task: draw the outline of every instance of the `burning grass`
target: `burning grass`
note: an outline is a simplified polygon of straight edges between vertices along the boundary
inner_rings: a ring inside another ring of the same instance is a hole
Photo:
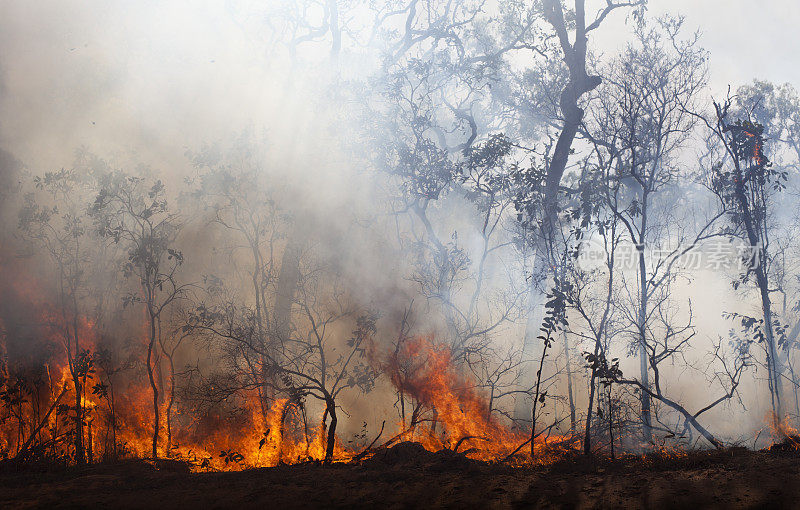
[[[45,367],[48,379],[39,383],[47,389],[32,402],[26,380],[5,377],[3,398],[9,412],[0,429],[0,451],[5,458],[23,462],[72,463],[75,459],[75,420],[81,415],[83,442],[89,461],[150,457],[152,412],[147,386],[134,380],[127,380],[112,387],[112,380],[103,378],[98,359],[92,357],[99,336],[90,322],[80,326],[82,352],[70,366],[64,356],[54,356]],[[388,373],[394,385],[414,406],[411,418],[402,416],[395,435],[381,442],[377,438],[368,446],[344,446],[340,437],[335,439],[334,462],[373,458],[397,443],[414,444],[428,452],[451,452],[474,460],[495,461],[506,459],[529,437],[523,431],[511,429],[494,418],[472,382],[456,370],[449,350],[427,338],[413,338],[389,357],[374,352],[376,366]],[[213,415],[193,417],[178,409],[160,432],[159,457],[181,461],[195,471],[234,470],[318,461],[325,457],[326,425],[323,420],[308,420],[301,402],[277,397],[265,410],[255,392],[248,392],[239,403],[235,419],[215,419]],[[556,436],[538,438],[537,463],[551,462],[552,445],[563,445],[569,440]],[[161,403],[161,415],[168,415],[170,403]],[[522,454],[509,460],[524,463]],[[410,370],[408,364],[413,361],[419,365]],[[75,396],[76,387],[80,389],[79,399]]]
[[[73,322],[26,287],[18,296],[33,310],[38,325],[30,334],[42,338],[49,354],[39,366],[31,359],[26,370],[3,365],[0,380],[3,414],[0,424],[0,458],[22,463],[64,465],[78,462],[78,451],[90,462],[152,458],[153,410],[152,390],[142,378],[133,375],[142,360],[120,361],[102,347],[106,340],[93,322],[83,319]],[[377,373],[384,374],[391,382],[404,406],[396,424],[382,427],[379,435],[369,444],[365,433],[361,441],[346,443],[338,436],[334,437],[333,463],[375,459],[395,445],[413,443],[428,452],[445,452],[478,461],[530,464],[530,456],[516,453],[531,435],[497,418],[472,379],[459,370],[450,349],[428,337],[406,338],[392,350],[383,352],[373,343],[368,346],[370,364]],[[328,431],[327,412],[318,414],[306,404],[303,394],[292,391],[266,399],[255,387],[237,391],[235,398],[219,399],[201,409],[176,403],[174,382],[159,374],[159,412],[162,417],[158,432],[158,458],[180,461],[195,471],[225,471],[321,461],[325,456]],[[557,460],[561,451],[578,445],[572,438],[544,434],[536,439],[536,464],[546,464]],[[212,397],[216,388],[210,383],[203,388]]]
[[[40,365],[29,363],[26,371],[3,363],[0,384],[3,412],[0,428],[0,459],[16,469],[22,466],[58,467],[76,464],[79,444],[89,463],[116,462],[125,459],[148,459],[155,466],[178,466],[194,472],[235,471],[285,465],[313,465],[325,460],[328,432],[327,412],[315,412],[298,393],[266,398],[253,387],[238,392],[235,399],[223,399],[206,406],[203,411],[175,403],[174,393],[165,392],[174,382],[161,380],[159,412],[165,417],[158,432],[158,460],[150,456],[153,420],[152,396],[145,380],[129,375],[121,376],[123,364],[103,349],[104,337],[92,321],[81,319],[69,325],[65,317],[43,300],[37,299],[32,287],[25,287],[18,295],[36,315],[39,326],[32,333],[42,340],[47,357]],[[531,433],[500,418],[470,376],[460,369],[450,349],[429,336],[405,337],[388,350],[370,342],[365,349],[371,368],[391,382],[400,404],[399,421],[350,443],[335,435],[332,463],[363,466],[392,465],[463,467],[482,465],[513,467],[571,466],[584,464],[579,437],[543,434],[536,437],[533,458],[525,445]],[[800,437],[787,423],[773,424],[772,436],[780,438],[769,450],[796,452],[800,447]],[[640,457],[642,463],[658,465],[698,456],[680,448],[667,446]],[[63,349],[70,334],[74,337],[77,350]]]

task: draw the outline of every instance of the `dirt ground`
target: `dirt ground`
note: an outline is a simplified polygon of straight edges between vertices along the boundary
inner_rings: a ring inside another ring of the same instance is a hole
[[[303,508],[615,508],[800,508],[800,452],[754,452],[738,449],[719,452],[694,452],[678,458],[653,457],[590,462],[578,457],[547,468],[525,469],[478,463],[449,452],[429,453],[405,444],[361,463],[326,466],[310,464],[221,473],[189,473],[178,463],[165,463],[157,468],[143,461],[131,461],[56,472],[7,472],[0,475],[0,508],[251,508],[274,509]]]

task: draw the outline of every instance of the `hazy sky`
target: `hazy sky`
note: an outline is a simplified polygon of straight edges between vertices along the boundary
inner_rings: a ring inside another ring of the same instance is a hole
[[[0,0],[0,144],[36,167],[69,164],[64,152],[80,145],[124,149],[132,140],[143,140],[146,147],[182,155],[184,148],[235,130],[251,117],[298,120],[298,109],[306,103],[286,100],[286,79],[264,67],[270,59],[262,42],[248,36],[227,15],[227,0],[179,0],[130,2],[122,0]],[[702,43],[711,53],[711,82],[714,96],[724,95],[728,83],[734,88],[757,77],[800,87],[800,61],[797,29],[800,25],[800,2],[791,0],[650,0],[650,14],[683,12],[689,30],[701,29]],[[591,45],[610,54],[631,35],[623,14],[617,12],[595,35]],[[600,8],[605,0],[588,0],[589,9]],[[313,112],[306,112],[304,121],[296,129],[314,120]]]
[[[794,0],[650,0],[650,14],[657,15],[666,12],[683,14],[686,18],[686,27],[691,30],[699,29],[702,34],[701,44],[710,51],[711,82],[716,94],[723,94],[729,83],[733,88],[756,77],[779,83],[789,82],[800,89],[800,1]],[[617,16],[597,37],[605,43],[613,39],[627,37],[627,33],[613,34],[624,29],[624,16]],[[598,0],[589,0],[589,5],[598,4]]]

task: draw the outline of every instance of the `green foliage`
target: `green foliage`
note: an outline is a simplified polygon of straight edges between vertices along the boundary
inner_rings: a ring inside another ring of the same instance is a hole
[[[621,379],[623,374],[619,367],[619,358],[613,358],[609,361],[603,353],[596,354],[584,351],[583,355],[587,363],[586,368],[592,371],[601,382],[606,387]]]

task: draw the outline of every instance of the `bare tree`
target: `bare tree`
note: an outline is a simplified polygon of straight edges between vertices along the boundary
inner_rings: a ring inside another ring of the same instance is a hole
[[[302,272],[298,292],[292,307],[292,322],[294,327],[289,336],[268,347],[263,346],[256,323],[245,316],[232,312],[230,307],[211,307],[201,306],[193,313],[188,325],[189,330],[210,333],[216,337],[258,355],[247,363],[264,364],[257,369],[276,376],[258,384],[271,385],[270,390],[288,397],[290,402],[301,403],[308,396],[321,402],[324,408],[321,424],[324,432],[320,438],[324,443],[324,462],[329,463],[333,460],[338,422],[337,399],[344,390],[356,387],[365,392],[371,390],[376,376],[366,361],[366,347],[375,331],[375,316],[368,313],[358,313],[339,286],[328,288],[327,283],[332,275],[319,266],[309,266]],[[351,339],[343,343],[335,338],[335,331],[354,320],[356,326]]]
[[[220,225],[230,236],[230,246],[225,247],[227,257],[238,271],[239,260],[246,260],[247,282],[250,288],[248,294],[253,300],[252,307],[247,306],[236,313],[251,314],[256,326],[259,349],[268,351],[288,337],[292,324],[291,310],[299,276],[297,234],[292,234],[291,214],[280,205],[260,174],[264,169],[254,145],[246,137],[225,152],[211,146],[191,155],[193,165],[201,172],[193,181],[194,188],[190,195],[201,203],[212,224]],[[274,373],[251,373],[258,394],[263,416],[267,415],[274,396],[268,392],[277,385]],[[245,365],[249,367],[267,367],[269,363],[263,362]],[[211,278],[207,283],[214,285],[215,279]]]
[[[697,47],[697,36],[682,42],[679,37],[682,20],[666,18],[659,21],[659,27],[654,28],[641,24],[636,29],[637,43],[630,45],[606,73],[607,81],[597,95],[598,108],[592,112],[591,126],[585,132],[590,141],[607,154],[606,159],[616,168],[609,175],[605,201],[626,233],[629,241],[635,249],[636,280],[631,296],[631,322],[640,364],[640,379],[644,387],[649,388],[650,369],[648,359],[649,331],[656,310],[669,300],[669,286],[675,280],[676,262],[699,243],[717,234],[711,227],[724,213],[719,211],[706,218],[695,219],[688,203],[682,197],[681,168],[677,158],[692,132],[697,120],[690,112],[696,108],[696,97],[705,83],[704,52]],[[644,391],[641,403],[644,441],[651,441],[651,413],[650,394]],[[675,230],[676,226],[682,224],[692,228]],[[629,284],[623,275],[623,283]]]

